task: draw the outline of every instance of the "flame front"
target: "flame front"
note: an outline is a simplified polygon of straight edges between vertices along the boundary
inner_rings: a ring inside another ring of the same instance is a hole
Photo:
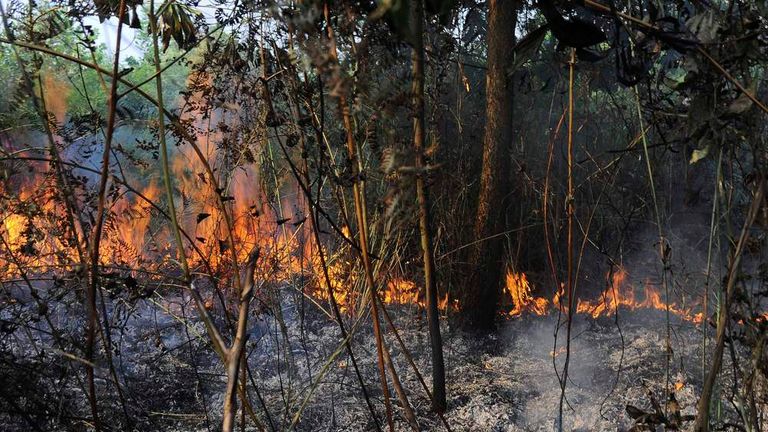
[[[215,110],[206,114],[187,112],[184,117],[197,132],[195,149],[188,143],[173,147],[171,164],[179,223],[188,240],[185,251],[196,271],[211,271],[219,276],[231,272],[232,260],[243,261],[254,246],[262,248],[261,278],[277,284],[295,281],[297,274],[309,282],[304,292],[319,301],[329,301],[326,271],[334,298],[343,312],[354,312],[362,291],[353,289],[359,270],[343,253],[336,253],[315,243],[310,222],[305,217],[311,210],[290,177],[280,178],[277,172],[263,177],[260,168],[267,159],[267,137],[240,136],[237,115]],[[7,210],[0,217],[0,230],[11,258],[0,266],[0,274],[9,277],[18,276],[21,270],[41,274],[74,265],[78,247],[73,239],[72,230],[81,238],[81,250],[86,248],[83,232],[89,225],[84,214],[74,228],[62,225],[66,209],[62,205],[52,166],[44,162],[29,162],[29,174],[0,186],[0,199]],[[133,189],[113,184],[100,260],[104,265],[117,264],[143,270],[162,271],[175,254],[167,221],[157,215],[167,208],[158,173],[146,170],[141,179],[132,179]],[[660,291],[647,280],[640,290],[630,283],[627,271],[621,266],[608,277],[607,288],[594,300],[575,299],[575,312],[596,318],[615,314],[620,308],[665,310],[685,320],[700,323],[704,317],[691,308],[665,302]],[[561,307],[564,291],[562,285],[551,299],[536,297],[534,287],[525,273],[509,269],[506,274],[504,295],[501,304],[505,317],[518,317],[525,314],[544,315]],[[393,277],[382,271],[378,292],[383,302],[389,304],[426,306],[423,284],[401,277]],[[65,122],[66,108],[63,84],[48,76],[45,81],[50,100],[46,99],[57,123]],[[459,303],[443,291],[438,298],[439,310],[459,309]],[[239,153],[223,153],[218,143],[226,139],[240,144]],[[87,193],[82,192],[75,204],[81,208],[88,208]],[[210,77],[199,75],[189,78],[206,84]],[[349,226],[341,225],[345,237],[354,238]],[[328,263],[324,269],[319,256],[321,249]],[[216,175],[221,189],[216,189],[210,175]],[[767,313],[759,319],[768,320]]]
[[[703,319],[703,313],[694,313],[692,308],[684,308],[673,302],[667,303],[662,300],[662,293],[648,281],[644,283],[641,295],[637,295],[635,287],[629,281],[629,275],[623,267],[618,267],[613,273],[608,276],[609,282],[607,287],[598,298],[591,300],[576,299],[575,304],[577,314],[585,314],[595,318],[613,315],[621,308],[631,310],[646,309],[667,311],[687,321],[701,323]],[[506,276],[506,292],[513,307],[506,315],[510,317],[516,317],[526,313],[537,315],[545,315],[551,310],[560,307],[564,294],[563,286],[555,294],[551,302],[541,297],[535,297],[531,294],[532,288],[525,273],[519,273],[509,270]]]

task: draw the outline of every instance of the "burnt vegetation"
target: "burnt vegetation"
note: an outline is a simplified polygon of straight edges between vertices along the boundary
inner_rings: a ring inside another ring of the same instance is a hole
[[[9,431],[300,430],[692,430],[768,431],[768,190],[767,5],[759,1],[608,1],[508,0],[254,1],[122,0],[25,2],[0,1],[0,250],[0,429]]]

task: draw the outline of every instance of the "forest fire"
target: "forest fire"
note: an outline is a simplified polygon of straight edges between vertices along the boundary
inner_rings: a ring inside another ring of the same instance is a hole
[[[320,301],[328,301],[328,288],[310,224],[302,215],[309,211],[292,179],[265,176],[260,164],[246,163],[222,152],[214,143],[223,140],[228,131],[211,125],[238,125],[239,118],[224,111],[212,111],[207,122],[198,119],[196,112],[187,113],[188,120],[197,125],[196,145],[177,146],[172,156],[171,167],[179,195],[175,202],[181,228],[190,242],[185,251],[191,264],[205,271],[224,272],[235,259],[241,264],[254,246],[259,246],[263,252],[259,269],[261,279],[282,285],[293,281],[297,275],[309,276],[310,283],[305,292]],[[151,176],[147,179],[129,178],[134,185],[114,184],[100,260],[103,265],[119,265],[142,270],[159,271],[175,254],[168,225],[158,208],[163,208],[164,193],[159,186],[161,179]],[[54,206],[56,186],[53,175],[34,174],[19,185],[19,192],[3,191],[16,203],[35,203],[30,206],[12,206],[26,211],[7,214],[1,222],[7,242],[25,268],[41,273],[72,264],[62,257],[76,257],[73,242],[62,241],[61,228],[54,226],[57,218],[62,220],[63,209]],[[610,277],[609,286],[594,300],[577,299],[576,312],[596,318],[613,314],[620,308],[666,310],[688,321],[701,322],[702,315],[663,301],[661,293],[648,282],[639,290],[628,282],[628,273],[621,267]],[[509,319],[525,314],[546,315],[560,306],[561,292],[556,292],[552,300],[534,295],[534,287],[525,273],[510,270],[506,273],[504,296],[501,302],[508,309],[502,314]],[[354,265],[321,246],[326,257],[327,274],[339,308],[346,313],[355,311],[361,299],[361,290],[354,288],[357,275]],[[383,275],[385,281],[378,289],[384,304],[427,306],[423,288],[413,280]],[[211,179],[211,172],[230,170],[226,192],[216,188]],[[458,300],[449,298],[447,291],[438,300],[439,310],[458,309]],[[189,76],[190,82],[208,88],[211,84],[211,76],[201,73]],[[50,164],[34,162],[30,166],[40,173],[51,172]],[[238,157],[256,158],[273,165],[272,154],[262,154]],[[18,268],[9,265],[4,271],[6,276],[17,274]],[[64,121],[64,106],[57,109],[57,120]],[[202,96],[194,94],[193,101],[203,104]],[[345,236],[350,237],[349,227],[341,226]],[[274,196],[268,196],[267,190],[273,190]],[[79,226],[90,225],[81,220]]]
[[[610,283],[597,299],[589,300],[577,299],[576,306],[576,313],[589,315],[593,318],[614,315],[621,307],[628,310],[649,309],[666,311],[668,308],[670,313],[679,317],[684,320],[696,323],[701,323],[703,319],[703,313],[695,313],[689,308],[683,308],[672,302],[668,304],[663,301],[661,293],[647,281],[643,284],[642,294],[638,296],[636,287],[628,281],[629,275],[624,267],[620,267],[608,276]],[[551,301],[541,297],[535,297],[531,294],[532,288],[524,273],[517,273],[510,270],[506,276],[506,292],[509,296],[514,308],[506,314],[510,317],[517,317],[525,313],[536,315],[545,315],[551,310],[559,306],[562,296],[561,289],[556,293]]]
[[[539,297],[533,297],[531,293],[531,286],[525,273],[519,273],[509,270],[506,275],[506,292],[509,296],[514,308],[506,314],[510,317],[517,317],[525,312],[529,312],[536,315],[543,315],[548,312],[550,302],[546,299]]]
[[[310,294],[319,300],[328,301],[327,289],[316,247],[302,224],[292,225],[283,220],[276,224],[262,215],[268,210],[250,203],[247,196],[257,189],[255,172],[236,173],[233,182],[233,238],[240,246],[235,255],[242,260],[249,244],[257,244],[265,250],[269,259],[261,266],[264,278],[277,283],[290,281],[295,275],[303,274],[313,276],[314,281]],[[153,180],[138,195],[130,199],[127,194],[117,198],[110,210],[114,218],[105,241],[102,259],[103,264],[129,264],[156,268],[161,254],[170,254],[169,233],[152,222],[153,210],[148,200],[157,200],[162,193]],[[35,183],[23,186],[17,194],[18,201],[40,202],[39,208],[29,214],[10,213],[2,221],[4,235],[11,248],[19,251],[27,268],[34,268],[41,273],[51,269],[57,254],[74,254],[74,249],[53,236],[46,216],[56,212],[51,199],[41,199],[51,193],[49,184],[35,176]],[[177,165],[182,193],[186,197],[181,208],[183,229],[198,242],[193,251],[199,255],[192,262],[205,260],[214,268],[230,258],[226,221],[213,202],[216,198],[212,190],[205,187],[202,176],[183,175],[180,161]],[[596,318],[611,315],[621,308],[629,310],[645,309],[666,310],[684,320],[700,324],[704,316],[673,302],[666,304],[661,292],[648,281],[639,289],[630,283],[627,270],[620,266],[611,276],[608,286],[597,299],[588,300],[579,298],[576,303],[576,312]],[[503,314],[510,319],[524,314],[545,315],[560,306],[561,293],[556,293],[551,300],[533,295],[534,287],[525,273],[508,270],[502,303],[512,307]],[[353,264],[335,258],[327,264],[335,299],[344,313],[354,310],[360,295],[352,289]],[[426,306],[425,299],[419,284],[409,279],[392,277],[380,289],[381,300],[386,304]],[[439,297],[439,309],[445,311],[449,306],[449,294],[445,293]],[[5,272],[8,277],[17,272],[16,267],[7,267]],[[283,207],[298,207],[286,199]],[[453,299],[451,306],[457,310],[458,302]],[[186,160],[182,153],[177,160]]]
[[[727,9],[704,2],[523,2],[389,1],[365,2],[202,2],[194,1],[22,2],[0,0],[0,90],[0,296],[0,430],[178,431],[183,430],[399,431],[572,430],[768,430],[768,229],[767,90],[761,84],[768,61],[768,29],[759,2],[732,2]]]
[[[274,282],[286,282],[298,274],[315,275],[311,296],[327,302],[328,296],[316,247],[304,230],[304,225],[276,224],[261,215],[267,210],[248,203],[247,194],[259,189],[252,183],[257,178],[253,172],[234,176],[233,234],[236,244],[256,243],[268,252],[269,260],[262,265],[263,276]],[[104,264],[129,264],[153,267],[159,259],[159,252],[169,254],[168,232],[153,225],[151,204],[145,200],[156,200],[162,193],[152,180],[141,192],[141,198],[124,195],[116,200],[111,209],[114,219],[105,242],[102,260]],[[19,201],[41,202],[39,209],[29,214],[9,213],[2,222],[5,239],[13,249],[19,251],[27,268],[35,268],[44,273],[53,264],[58,253],[74,253],[73,249],[50,234],[40,237],[41,233],[58,232],[47,228],[46,214],[55,210],[44,197],[48,192],[33,192],[49,190],[44,181],[34,177],[37,183],[22,187],[17,196]],[[214,267],[229,259],[226,222],[212,201],[216,198],[198,176],[183,175],[179,167],[182,193],[189,198],[184,200],[182,224],[186,232],[198,242],[194,251],[201,255],[192,261],[204,260]],[[620,267],[612,274],[608,286],[597,299],[588,300],[579,298],[576,303],[576,312],[596,318],[611,315],[621,308],[629,310],[646,309],[665,310],[687,321],[701,323],[703,315],[673,303],[665,303],[661,292],[647,281],[640,290],[630,283],[627,269]],[[545,315],[560,305],[560,294],[556,293],[551,300],[533,295],[534,288],[525,273],[508,270],[502,303],[512,306],[504,315],[510,319],[524,314]],[[343,312],[354,310],[359,297],[352,289],[353,265],[340,259],[328,262],[328,272],[337,302]],[[386,304],[425,306],[425,298],[419,285],[414,281],[402,278],[390,278],[380,289],[381,300]],[[439,309],[444,310],[449,306],[449,297],[446,292],[439,299]],[[243,259],[246,247],[236,250],[238,259]],[[16,268],[10,267],[5,270],[6,276],[16,273]],[[451,305],[456,309],[459,305],[455,299]],[[285,200],[285,207],[296,206]]]
[[[204,167],[195,165],[195,158],[182,153],[177,156],[176,166],[183,198],[177,205],[180,209],[182,230],[197,243],[186,251],[192,264],[206,264],[215,270],[231,259],[228,237],[230,228],[236,249],[234,254],[240,262],[245,258],[247,250],[258,244],[264,252],[260,269],[262,278],[274,283],[286,283],[299,275],[310,276],[309,294],[319,300],[329,300],[317,247],[308,232],[309,224],[293,223],[286,219],[264,216],[272,211],[267,207],[249,203],[260,201],[250,197],[258,188],[256,172],[236,173],[232,182],[233,194],[230,209],[234,215],[230,227],[217,206],[215,193],[206,184],[203,176],[190,175],[190,168],[202,171]],[[0,233],[25,269],[40,274],[67,267],[62,257],[77,257],[75,246],[63,241],[52,221],[59,217],[64,210],[54,205],[53,184],[49,177],[31,176],[16,192],[2,191],[6,198],[16,203],[31,203],[25,206],[16,206],[20,211],[6,213],[0,223]],[[138,270],[159,271],[173,253],[167,224],[161,220],[153,203],[161,202],[163,193],[154,179],[136,194],[123,193],[115,198],[108,210],[110,217],[102,247],[101,261],[103,265],[127,265]],[[323,247],[327,262],[327,270],[336,301],[343,312],[353,311],[360,297],[353,287],[354,266],[349,262],[331,254]],[[425,306],[425,299],[416,283],[406,279],[393,277],[380,287],[381,300],[387,304],[413,305]],[[3,270],[4,278],[20,277],[16,264],[8,262]],[[439,298],[439,308],[444,311],[450,302],[447,294]],[[297,208],[289,199],[283,199],[283,208]]]

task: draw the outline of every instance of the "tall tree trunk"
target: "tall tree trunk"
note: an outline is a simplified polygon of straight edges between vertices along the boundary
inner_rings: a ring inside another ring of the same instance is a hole
[[[424,264],[424,274],[426,291],[427,313],[432,354],[432,383],[433,409],[437,412],[445,412],[446,406],[445,373],[437,301],[437,292],[433,254],[433,247],[430,229],[431,225],[428,190],[425,184],[425,178],[427,174],[424,153],[425,129],[424,76],[424,51],[423,28],[424,16],[422,0],[417,0],[414,4],[414,42],[412,59],[413,81],[414,140],[415,164],[417,172],[416,179],[416,188],[419,211],[419,225]]]
[[[493,329],[502,278],[505,270],[504,253],[505,237],[501,234],[506,229],[505,212],[509,190],[510,150],[513,137],[512,121],[513,101],[511,84],[506,75],[514,59],[509,50],[514,46],[516,21],[519,2],[512,0],[488,0],[488,7],[486,98],[486,125],[483,147],[483,161],[478,204],[474,231],[476,246],[472,249],[470,258],[471,270],[464,289],[461,303],[463,307],[462,320],[463,326],[481,330]]]

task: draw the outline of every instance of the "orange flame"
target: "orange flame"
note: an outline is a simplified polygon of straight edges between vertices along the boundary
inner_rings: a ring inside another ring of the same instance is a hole
[[[516,317],[527,311],[536,315],[542,315],[546,314],[549,308],[549,300],[539,297],[533,297],[531,293],[531,286],[525,273],[517,273],[509,270],[506,275],[506,291],[509,295],[513,305],[513,309],[507,313],[509,317]]]
[[[179,224],[195,243],[196,248],[188,248],[188,255],[195,265],[206,261],[216,270],[231,262],[233,253],[229,238],[233,238],[235,257],[242,262],[252,247],[256,245],[262,248],[261,276],[276,284],[292,280],[297,275],[306,275],[311,282],[309,293],[316,299],[329,301],[318,251],[322,248],[328,260],[327,269],[334,297],[344,312],[353,311],[359,296],[353,289],[354,265],[314,243],[309,221],[297,221],[293,214],[308,214],[309,208],[296,193],[281,187],[280,208],[274,209],[263,182],[291,184],[284,179],[273,178],[263,179],[257,160],[264,137],[255,137],[258,145],[250,145],[250,140],[236,134],[238,117],[222,111],[213,111],[198,119],[190,113],[184,117],[199,130],[196,143],[204,159],[187,143],[174,148],[172,166]],[[11,198],[14,209],[27,202],[34,202],[38,211],[23,213],[5,212],[0,218],[0,233],[15,252],[33,241],[38,253],[24,256],[23,266],[41,272],[48,271],[57,256],[73,256],[73,247],[60,240],[60,229],[46,217],[63,212],[54,199],[55,184],[49,176],[33,175],[15,191],[0,190]],[[110,236],[105,236],[101,260],[105,264],[118,261],[122,263],[160,266],[170,254],[170,232],[167,223],[152,225],[150,204],[136,196],[124,195],[114,200],[109,210]],[[636,290],[624,268],[618,268],[611,276],[607,288],[594,300],[576,299],[576,312],[596,318],[613,314],[621,308],[667,310],[683,319],[698,323],[705,317],[675,303],[666,303],[658,289],[648,282]],[[503,305],[509,306],[506,317],[518,317],[524,314],[544,315],[561,306],[564,294],[562,285],[550,300],[534,295],[535,289],[525,273],[510,269],[506,272]],[[422,287],[415,282],[401,277],[393,277],[379,288],[382,300],[388,304],[426,306]],[[46,103],[60,123],[66,115],[66,86],[50,76],[45,76]],[[216,143],[226,138],[236,139],[242,145],[241,154],[222,154]],[[148,181],[141,194],[150,201],[162,200],[163,194],[154,181]],[[458,307],[458,302],[445,292],[437,303],[441,310]],[[46,237],[41,240],[27,233],[32,224]],[[217,190],[208,174],[208,167],[217,176],[222,190]],[[15,270],[7,266],[0,269],[0,274],[14,274]],[[352,234],[348,226],[342,226],[343,235],[351,239]],[[197,76],[190,78],[210,83],[211,77]],[[216,126],[226,124],[233,137],[224,136],[227,129]],[[40,173],[49,168],[46,164],[40,164]],[[228,211],[222,213],[221,200]],[[760,319],[768,320],[768,313]],[[230,226],[225,223],[229,216]]]
[[[600,298],[592,302],[579,300],[577,304],[577,313],[588,313],[594,318],[601,316],[613,314],[621,307],[631,310],[642,309],[669,310],[670,313],[688,321],[699,323],[703,320],[703,313],[693,313],[690,308],[682,308],[673,302],[667,303],[663,301],[661,292],[648,281],[644,283],[642,300],[638,299],[633,285],[627,282],[628,274],[622,266],[614,273],[608,288],[601,294]]]
[[[589,315],[593,318],[612,315],[620,308],[632,310],[641,309],[669,310],[671,314],[695,323],[701,323],[703,319],[703,313],[694,313],[691,308],[684,308],[673,302],[667,303],[663,301],[661,293],[648,281],[644,284],[642,295],[637,295],[634,286],[628,282],[629,277],[627,272],[623,267],[619,267],[612,275],[608,286],[597,299],[591,300],[576,299],[576,313]],[[553,308],[560,307],[564,294],[564,290],[562,286],[554,295],[551,303],[544,298],[532,296],[532,287],[524,273],[517,273],[509,270],[506,277],[506,290],[513,307],[506,315],[510,317],[517,317],[525,313],[537,315],[545,315]]]

